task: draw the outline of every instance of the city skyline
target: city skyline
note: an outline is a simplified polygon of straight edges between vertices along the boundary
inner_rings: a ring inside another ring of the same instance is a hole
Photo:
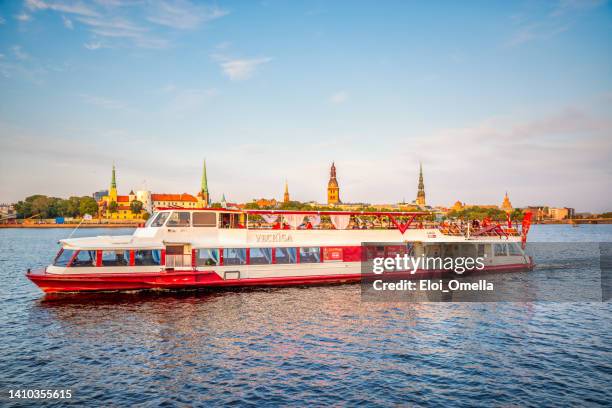
[[[452,208],[459,203],[463,206],[497,206],[502,209],[506,207],[513,208],[520,208],[510,205],[508,191],[505,192],[500,205],[493,203],[470,203],[459,200],[453,203],[426,203],[423,170],[422,163],[419,163],[418,185],[415,198],[411,199],[402,198],[402,200],[393,202],[370,201],[366,202],[344,201],[334,199],[342,189],[335,177],[336,171],[335,161],[331,163],[329,180],[326,185],[327,201],[307,200],[294,200],[290,198],[288,183],[285,179],[282,197],[274,195],[267,197],[255,197],[245,200],[234,200],[241,204],[259,201],[274,201],[278,203],[293,201],[308,203],[316,202],[321,205],[349,205],[360,204],[383,205],[387,204],[394,205],[411,205],[430,208]],[[160,195],[185,195],[198,201],[201,194],[206,193],[203,199],[207,204],[226,202],[226,192],[219,192],[217,196],[209,194],[206,162],[204,159],[200,184],[198,191],[168,192],[156,193],[143,187],[139,189],[130,186],[130,195],[137,195],[141,193],[148,193]],[[121,192],[117,187],[116,167],[113,163],[111,174],[110,189],[95,191],[92,196],[98,195],[105,200],[114,189],[115,196]],[[536,207],[548,207],[548,205],[536,205]],[[337,191],[330,193],[330,188]],[[333,179],[335,183],[331,184]],[[123,194],[124,198],[128,196]],[[526,208],[531,206],[522,206]]]
[[[384,3],[267,2],[108,1],[86,2],[30,0],[0,4],[0,139],[0,202],[13,202],[36,193],[56,196],[85,195],[108,187],[108,170],[114,161],[121,174],[118,188],[124,193],[143,186],[152,191],[195,193],[200,181],[202,157],[206,157],[210,191],[215,201],[224,193],[233,201],[243,202],[260,197],[282,198],[285,179],[289,182],[292,200],[325,202],[329,163],[336,162],[342,199],[351,202],[387,202],[412,201],[417,193],[418,163],[423,162],[428,204],[451,205],[456,201],[497,205],[507,189],[516,208],[542,204],[593,212],[609,211],[612,200],[611,166],[612,136],[612,8],[607,1],[516,2],[455,4],[446,2],[442,13],[435,4]]]

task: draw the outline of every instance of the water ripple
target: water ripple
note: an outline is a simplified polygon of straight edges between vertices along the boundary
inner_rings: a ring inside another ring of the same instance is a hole
[[[359,285],[249,290],[234,292],[137,293],[77,296],[46,300],[22,275],[27,266],[44,265],[56,249],[54,244],[66,231],[0,231],[0,270],[3,286],[0,290],[0,386],[3,406],[26,406],[30,403],[5,399],[8,388],[73,389],[72,405],[90,404],[106,406],[204,406],[233,404],[244,406],[324,406],[341,404],[353,406],[609,406],[612,399],[612,306],[608,303],[500,303],[496,304],[394,303],[361,303]],[[63,406],[63,401],[39,401],[44,406]]]

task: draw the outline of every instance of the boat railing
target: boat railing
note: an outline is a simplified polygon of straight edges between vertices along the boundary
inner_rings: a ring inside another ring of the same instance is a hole
[[[493,237],[506,238],[512,236],[521,236],[518,228],[503,226],[499,224],[495,224],[484,226],[474,227],[466,223],[443,223],[438,225],[438,229],[442,234],[452,236],[463,236],[467,238],[474,237]]]
[[[330,222],[322,222],[317,225],[310,225],[307,223],[303,223],[296,228],[293,228],[286,224],[278,222],[274,223],[268,223],[257,221],[254,222],[250,221],[246,224],[246,228],[250,230],[308,230],[333,230],[337,228]],[[343,229],[350,230],[391,230],[398,229],[398,226],[387,220],[377,221],[358,222],[351,220],[348,226]],[[408,225],[407,229],[413,230],[418,229],[435,229],[439,227],[439,223],[431,221],[414,221]]]

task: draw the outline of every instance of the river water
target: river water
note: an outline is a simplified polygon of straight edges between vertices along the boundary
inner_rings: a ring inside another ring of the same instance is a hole
[[[157,406],[211,406],[227,404],[262,406],[344,405],[405,406],[609,406],[612,399],[612,302],[393,303],[361,301],[360,285],[263,289],[217,292],[137,293],[72,296],[61,299],[48,299],[23,276],[25,269],[47,265],[57,250],[57,241],[71,232],[64,229],[0,229],[0,404],[4,406],[32,406],[32,400],[8,399],[10,389],[70,389],[71,400],[37,400],[36,405]],[[535,226],[530,233],[530,239],[542,242],[612,242],[612,225],[571,227],[563,225]],[[79,230],[74,236],[126,234],[129,230],[95,230]],[[531,272],[553,276],[564,271],[544,265]]]

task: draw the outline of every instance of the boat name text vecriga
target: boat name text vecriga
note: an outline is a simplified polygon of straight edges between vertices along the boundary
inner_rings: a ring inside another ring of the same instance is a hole
[[[289,234],[285,233],[274,233],[272,234],[256,234],[256,241],[259,242],[291,242],[293,241],[293,237]]]

